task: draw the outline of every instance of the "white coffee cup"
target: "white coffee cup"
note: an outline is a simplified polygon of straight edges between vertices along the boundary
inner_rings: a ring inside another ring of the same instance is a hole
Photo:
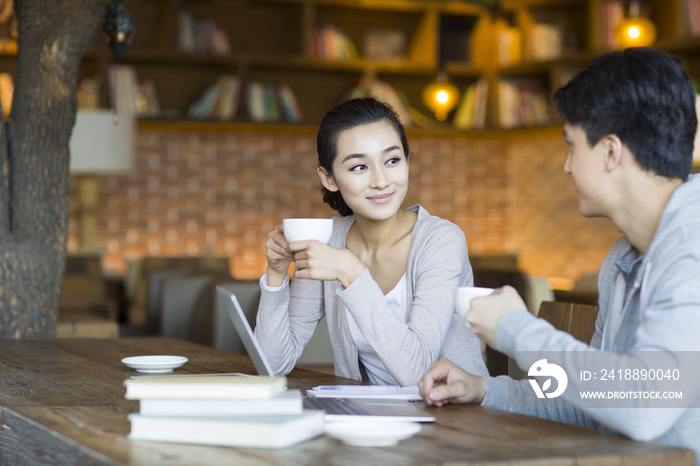
[[[470,310],[472,298],[483,297],[490,295],[494,290],[493,288],[477,287],[459,287],[457,289],[455,301],[456,305],[456,309],[461,318],[464,320],[468,311]],[[470,325],[465,319],[465,323],[470,327]]]
[[[295,241],[310,240],[316,240],[327,244],[332,235],[333,227],[333,220],[320,218],[289,218],[283,220],[283,228],[285,239],[290,243]]]

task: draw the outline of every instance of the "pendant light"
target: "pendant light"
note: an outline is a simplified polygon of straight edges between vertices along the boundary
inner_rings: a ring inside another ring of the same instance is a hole
[[[629,4],[629,17],[622,20],[615,28],[613,32],[616,40],[622,48],[635,47],[643,47],[652,45],[655,41],[657,36],[657,29],[653,22],[647,18],[640,15],[641,5],[640,0],[631,0]]]
[[[460,91],[454,84],[447,82],[447,78],[445,73],[441,71],[438,74],[436,81],[429,84],[423,89],[422,96],[423,103],[435,114],[435,118],[439,121],[445,121],[449,112],[456,107],[459,100]]]

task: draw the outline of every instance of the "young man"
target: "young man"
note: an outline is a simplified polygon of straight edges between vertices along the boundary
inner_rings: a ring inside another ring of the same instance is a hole
[[[606,371],[629,367],[630,362],[648,362],[650,357],[669,356],[662,361],[678,364],[683,403],[681,408],[668,408],[645,399],[622,408],[623,399],[602,409],[582,399],[580,393],[588,382],[577,372],[568,376],[569,389],[560,397],[547,398],[536,393],[535,381],[472,376],[445,359],[434,363],[419,383],[421,393],[428,404],[473,403],[596,428],[606,428],[639,440],[651,440],[694,449],[700,462],[700,409],[696,408],[700,399],[700,383],[687,383],[698,371],[691,361],[700,347],[700,176],[689,176],[696,128],[695,95],[690,79],[673,58],[656,49],[633,48],[600,56],[553,96],[565,122],[564,131],[569,150],[564,169],[574,180],[581,214],[587,217],[607,217],[625,235],[615,243],[601,267],[598,284],[600,309],[592,342],[588,346],[530,314],[514,289],[506,286],[485,298],[474,299],[466,318],[474,332],[494,348],[511,356],[524,371],[539,366],[526,356],[532,352],[560,352],[573,361],[573,354],[606,359]],[[660,381],[613,381],[635,387],[625,396],[640,395]]]

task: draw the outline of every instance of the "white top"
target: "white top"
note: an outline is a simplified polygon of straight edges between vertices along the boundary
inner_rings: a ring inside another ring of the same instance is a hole
[[[374,384],[385,385],[400,385],[390,374],[378,356],[376,352],[365,338],[358,326],[351,313],[346,311],[347,319],[352,338],[357,346],[359,358],[364,366],[370,382]],[[407,284],[405,272],[395,287],[385,295],[386,300],[391,310],[404,325],[407,321],[406,317],[407,313],[406,299],[407,293],[406,288]]]

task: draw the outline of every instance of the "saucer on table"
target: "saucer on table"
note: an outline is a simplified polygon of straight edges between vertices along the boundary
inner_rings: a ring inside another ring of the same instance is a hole
[[[413,422],[380,422],[376,423],[354,422],[335,422],[326,424],[325,431],[326,435],[336,439],[348,445],[362,447],[379,447],[395,445],[400,441],[409,438],[421,430],[421,423]]]
[[[136,356],[124,358],[120,361],[129,367],[134,369],[138,372],[149,373],[163,373],[170,372],[174,369],[180,367],[188,361],[188,358],[180,356],[164,355],[149,355],[145,356]]]

